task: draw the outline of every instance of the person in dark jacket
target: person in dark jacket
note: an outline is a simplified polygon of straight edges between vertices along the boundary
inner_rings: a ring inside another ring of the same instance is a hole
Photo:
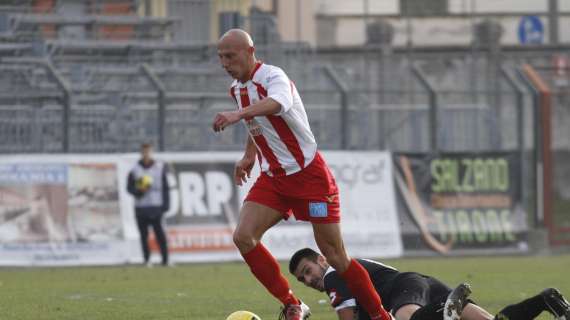
[[[127,189],[130,194],[134,196],[136,219],[139,230],[144,261],[147,266],[152,266],[150,259],[150,251],[148,241],[148,235],[149,227],[152,226],[157,241],[159,246],[162,258],[162,265],[169,266],[168,244],[162,220],[164,213],[168,211],[170,202],[167,175],[167,168],[164,162],[156,160],[152,158],[152,145],[148,143],[141,144],[141,158],[131,170],[128,177]]]

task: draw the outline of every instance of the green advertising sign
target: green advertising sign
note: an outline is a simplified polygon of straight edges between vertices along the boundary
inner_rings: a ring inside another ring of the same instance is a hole
[[[473,253],[494,248],[501,251],[527,251],[527,232],[526,213],[521,204],[519,168],[521,162],[515,153],[452,153],[433,155],[411,155],[401,154],[393,156],[396,167],[395,178],[398,201],[398,210],[401,223],[404,249],[411,253],[415,251],[449,254],[458,254]]]

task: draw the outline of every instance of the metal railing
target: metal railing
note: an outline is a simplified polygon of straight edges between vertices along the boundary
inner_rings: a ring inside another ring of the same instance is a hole
[[[1,93],[5,102],[0,113],[37,112],[50,113],[49,119],[61,119],[43,126],[62,128],[62,134],[54,137],[50,145],[62,145],[58,152],[117,152],[135,150],[138,142],[154,141],[160,150],[240,150],[245,139],[245,130],[239,125],[221,135],[214,135],[209,128],[211,119],[217,111],[234,108],[227,94],[227,87],[230,81],[219,67],[181,67],[144,64],[120,67],[83,66],[74,64],[55,67],[48,59],[2,59],[0,66],[26,65],[45,70],[43,79],[35,79],[39,87],[49,83],[57,99],[39,96],[33,103],[17,103],[16,95],[25,96],[39,90],[31,88]],[[509,74],[509,67],[503,67],[500,71],[499,88],[493,91],[447,90],[438,84],[416,63],[400,64],[399,72],[405,76],[411,84],[399,90],[390,90],[355,88],[354,82],[340,68],[325,64],[290,74],[300,91],[314,132],[323,148],[332,149],[387,149],[398,151],[522,150],[533,146],[524,142],[524,102],[526,93]],[[19,140],[9,135],[22,134],[32,137],[23,122],[18,129],[2,131],[6,141],[0,152],[17,152]],[[21,145],[21,152],[46,152],[45,148],[34,149]],[[30,117],[28,125],[32,128],[35,117]]]

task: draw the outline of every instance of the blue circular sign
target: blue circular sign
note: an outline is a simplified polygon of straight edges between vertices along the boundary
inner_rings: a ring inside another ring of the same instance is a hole
[[[542,44],[544,40],[544,28],[542,22],[539,17],[535,16],[523,16],[519,24],[518,30],[518,34],[519,40],[521,44]]]

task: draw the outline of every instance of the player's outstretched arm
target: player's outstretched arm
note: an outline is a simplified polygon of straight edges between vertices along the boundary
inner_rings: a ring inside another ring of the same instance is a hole
[[[212,128],[215,132],[219,132],[224,130],[227,127],[241,120],[240,116],[239,111],[223,111],[225,112],[220,112],[216,114],[212,123]]]
[[[213,130],[216,132],[223,131],[227,127],[237,122],[242,119],[250,119],[259,116],[265,116],[275,114],[281,111],[281,105],[276,101],[271,98],[266,98],[252,105],[242,109],[234,111],[226,111],[217,113],[214,118],[212,125]]]
[[[269,97],[267,97],[257,102],[246,108],[239,109],[239,113],[241,114],[241,119],[250,119],[259,116],[266,116],[275,114],[281,111],[282,107],[277,101]]]

